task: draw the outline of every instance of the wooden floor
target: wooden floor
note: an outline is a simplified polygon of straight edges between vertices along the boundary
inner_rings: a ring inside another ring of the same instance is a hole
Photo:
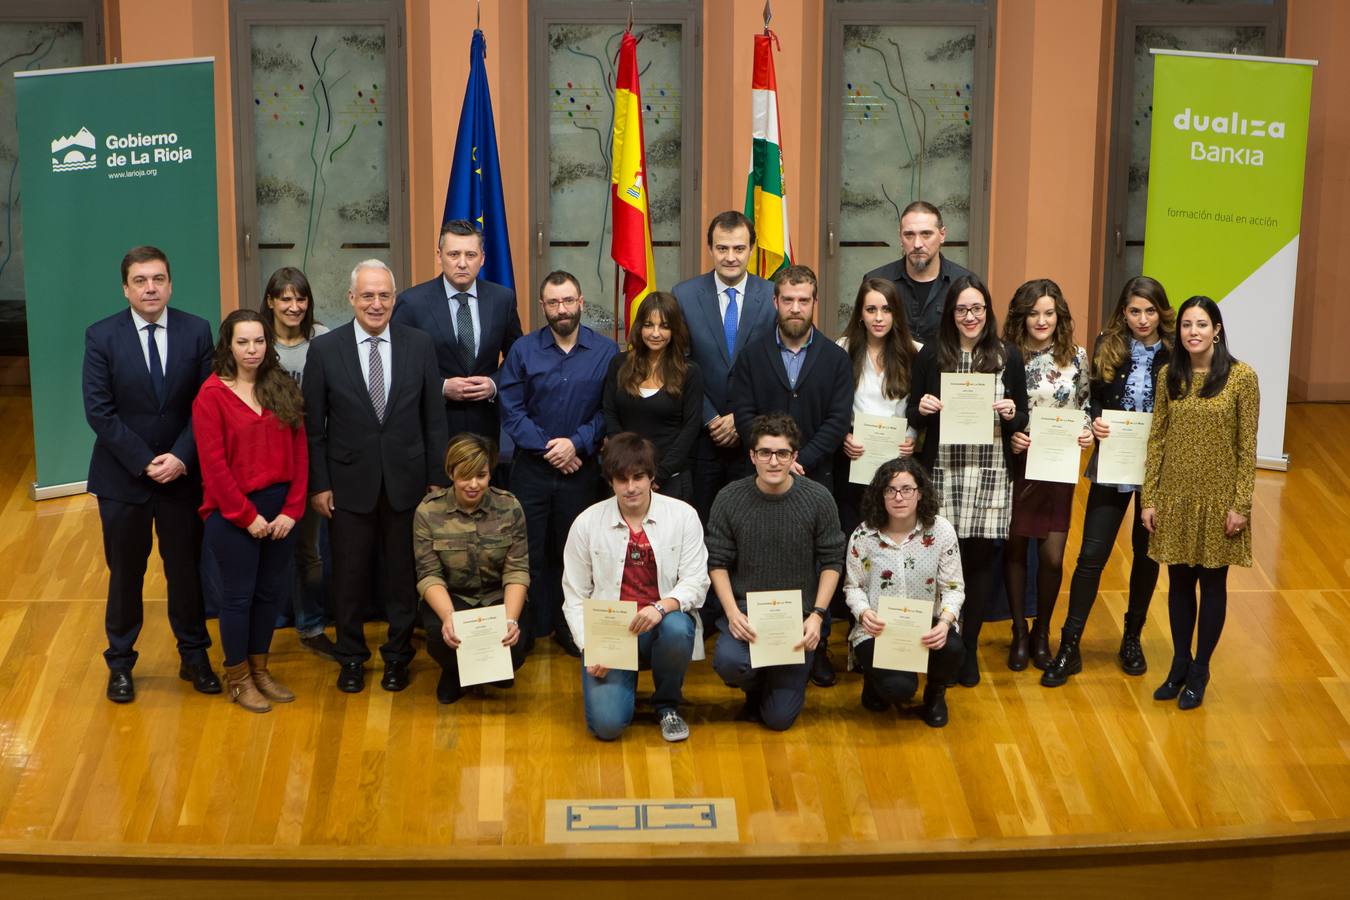
[[[121,707],[105,701],[102,622],[105,581],[96,504],[89,495],[34,503],[26,495],[34,471],[27,396],[0,396],[0,854],[41,862],[85,854],[92,858],[459,860],[484,865],[546,860],[583,861],[695,858],[706,851],[643,846],[545,845],[543,809],[548,798],[731,797],[737,803],[740,844],[708,846],[705,857],[750,862],[778,856],[843,860],[1015,849],[1127,847],[1350,834],[1350,406],[1292,406],[1287,439],[1291,472],[1258,474],[1254,511],[1255,567],[1231,571],[1229,615],[1204,707],[1188,714],[1150,698],[1170,656],[1164,579],[1142,640],[1152,668],[1142,679],[1123,676],[1115,665],[1129,548],[1119,543],[1084,641],[1084,673],[1059,690],[1042,689],[1033,670],[1015,674],[1003,667],[1005,624],[985,629],[982,684],[949,691],[951,724],[933,731],[914,718],[866,713],[858,704],[859,680],[847,673],[833,689],[811,689],[799,724],[782,735],[731,720],[740,702],[704,662],[692,665],[686,684],[691,740],[671,746],[644,720],[611,745],[592,740],[583,725],[577,664],[547,643],[527,661],[514,690],[441,707],[434,701],[435,666],[419,652],[410,689],[391,695],[374,685],[358,696],[334,688],[336,667],[299,648],[293,632],[277,633],[272,670],[298,693],[298,702],[259,716],[194,692],[176,677],[177,659],[164,614],[164,580],[152,561],[135,703]],[[1082,491],[1068,556],[1076,555]]]

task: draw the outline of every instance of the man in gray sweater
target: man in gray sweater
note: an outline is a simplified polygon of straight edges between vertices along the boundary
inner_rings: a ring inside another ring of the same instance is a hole
[[[706,531],[710,580],[726,616],[717,623],[721,634],[714,653],[713,667],[726,684],[744,690],[747,702],[741,717],[759,721],[771,730],[786,730],[794,723],[803,706],[812,653],[818,645],[822,620],[841,576],[845,547],[834,500],[828,489],[807,478],[791,474],[800,446],[800,431],[792,418],[782,413],[755,417],[749,431],[749,455],[756,474],[728,484],[715,498]],[[753,668],[750,661],[750,644],[757,638],[746,613],[746,592],[800,590],[804,617],[801,645],[806,655],[801,664]]]

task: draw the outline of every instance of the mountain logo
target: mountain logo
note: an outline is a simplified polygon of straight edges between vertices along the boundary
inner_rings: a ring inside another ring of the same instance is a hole
[[[96,168],[97,163],[96,153],[97,141],[87,127],[82,126],[75,135],[58,137],[51,142],[52,168],[53,172],[62,172]]]

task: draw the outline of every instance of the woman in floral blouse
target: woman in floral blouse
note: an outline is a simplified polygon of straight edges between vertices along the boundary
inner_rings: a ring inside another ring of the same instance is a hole
[[[923,466],[910,456],[885,462],[876,472],[862,499],[863,521],[852,534],[846,558],[845,601],[857,621],[849,636],[851,668],[863,671],[862,706],[878,712],[908,700],[917,690],[918,674],[877,668],[873,664],[874,640],[887,626],[877,613],[879,598],[886,595],[933,602],[933,626],[920,640],[930,650],[922,713],[925,722],[932,727],[942,727],[949,721],[944,687],[955,679],[966,651],[955,626],[965,598],[958,538],[953,526],[938,514],[940,501]]]
[[[1027,480],[1025,476],[1026,453],[1035,437],[1024,431],[1011,435],[1011,446],[1015,454],[1012,515],[1004,555],[1005,584],[1012,621],[1012,637],[1007,664],[1014,672],[1026,669],[1029,652],[1037,669],[1046,669],[1050,662],[1049,625],[1062,581],[1063,562],[1073,503],[1075,484]],[[1087,412],[1089,404],[1089,371],[1085,349],[1074,344],[1074,325],[1060,286],[1050,279],[1034,279],[1023,284],[1014,294],[1005,324],[1004,340],[1019,347],[1024,357],[1029,409],[1037,407],[1071,410],[1083,417],[1079,446],[1091,447],[1092,439]],[[1028,540],[1038,540],[1037,613],[1034,626],[1029,634],[1025,620]]]

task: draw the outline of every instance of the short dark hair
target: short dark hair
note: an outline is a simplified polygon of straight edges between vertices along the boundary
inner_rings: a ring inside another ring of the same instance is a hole
[[[496,467],[498,460],[498,450],[496,442],[492,439],[475,433],[461,432],[452,437],[447,446],[444,465],[446,474],[453,482],[456,470],[467,467],[476,473],[485,467],[490,471]]]
[[[132,264],[143,263],[158,260],[164,263],[166,270],[166,275],[172,280],[169,261],[165,253],[157,247],[146,245],[142,245],[133,248],[127,252],[121,263],[121,278],[124,285],[128,283],[129,270]]]
[[[753,221],[748,218],[745,214],[737,210],[728,210],[718,214],[710,221],[707,231],[707,244],[710,249],[713,245],[713,234],[715,229],[720,229],[726,231],[731,231],[741,227],[747,228],[749,237],[749,244],[753,247],[756,243],[756,233]]]
[[[657,463],[657,451],[652,441],[633,432],[623,432],[610,437],[604,447],[602,463],[602,473],[606,482],[611,482],[617,478],[644,475],[655,478]]]
[[[897,457],[883,463],[876,471],[871,481],[864,490],[861,504],[864,524],[879,529],[886,528],[890,515],[886,512],[884,490],[897,475],[907,473],[911,475],[919,492],[919,499],[916,507],[917,519],[926,528],[931,528],[941,507],[942,499],[934,487],[925,467],[914,457]]]
[[[570,282],[576,287],[578,295],[582,294],[578,278],[565,270],[556,270],[549,273],[541,280],[538,292],[538,298],[542,301],[545,287],[551,285],[555,286]]]
[[[900,218],[901,222],[906,215],[913,213],[925,213],[935,216],[939,228],[943,227],[943,222],[941,213],[938,207],[931,203],[923,200],[915,200],[907,205],[902,212]]]
[[[438,248],[442,245],[444,236],[451,234],[459,236],[477,235],[481,251],[484,244],[484,237],[482,231],[471,221],[464,219],[454,219],[443,222],[438,237]]]
[[[773,279],[775,299],[779,296],[783,285],[809,283],[812,288],[812,297],[816,297],[818,284],[816,275],[810,267],[800,264],[793,264],[780,269]]]
[[[305,313],[300,326],[301,333],[306,340],[312,339],[315,321],[314,310],[314,299],[310,283],[302,271],[296,267],[284,266],[273,272],[265,289],[259,311],[273,320],[271,324],[275,332],[275,313],[269,301],[281,299],[287,287],[293,288],[297,296],[307,301]]]
[[[792,417],[784,413],[769,413],[757,416],[751,421],[749,436],[748,449],[755,450],[761,438],[768,436],[781,437],[787,440],[793,452],[800,450],[801,436],[799,427]]]

